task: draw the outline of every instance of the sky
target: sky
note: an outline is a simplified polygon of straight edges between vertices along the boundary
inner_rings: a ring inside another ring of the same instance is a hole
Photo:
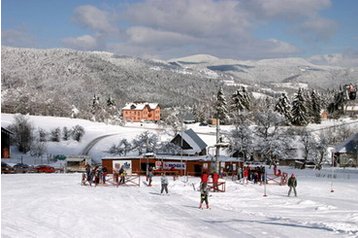
[[[244,60],[289,57],[303,57],[324,62],[358,66],[358,14],[358,1],[352,0],[198,0],[139,0],[135,1],[125,0],[121,1],[109,0],[30,0],[1,0],[1,46],[39,48],[69,48],[79,50],[91,50],[107,51],[122,55],[167,59],[197,54],[208,54],[223,58],[231,58]]]

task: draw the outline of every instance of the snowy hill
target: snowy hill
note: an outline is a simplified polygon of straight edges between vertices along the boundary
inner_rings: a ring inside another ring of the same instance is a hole
[[[216,94],[221,83],[231,88],[247,85],[252,86],[251,90],[260,91],[260,87],[289,88],[296,88],[300,84],[305,84],[309,88],[336,88],[340,85],[349,82],[358,82],[358,69],[330,66],[316,65],[302,58],[269,59],[256,61],[246,61],[231,59],[221,59],[214,56],[204,54],[185,57],[168,61],[136,58],[116,55],[106,52],[84,52],[65,49],[31,49],[2,47],[1,77],[2,81],[2,112],[44,115],[69,116],[74,105],[82,114],[81,118],[89,118],[92,99],[95,93],[104,102],[108,97],[112,97],[120,109],[126,102],[140,100],[158,102],[164,107],[168,106],[189,105],[200,102],[206,102]]]

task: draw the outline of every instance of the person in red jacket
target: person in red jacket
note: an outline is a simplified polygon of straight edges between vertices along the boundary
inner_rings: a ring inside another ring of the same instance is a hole
[[[201,176],[201,187],[202,187],[206,188],[207,186],[209,176],[206,171],[203,171],[202,175]]]
[[[219,174],[215,172],[212,174],[213,184],[213,186],[214,192],[218,191],[218,186]]]
[[[247,167],[244,167],[243,174],[244,179],[243,180],[243,184],[246,184],[244,183],[248,184],[249,170],[250,169],[247,165]]]

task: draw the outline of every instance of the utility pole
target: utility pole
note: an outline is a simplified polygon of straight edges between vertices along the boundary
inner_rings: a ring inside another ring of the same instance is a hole
[[[217,118],[216,129],[216,150],[215,161],[216,171],[219,175],[220,173],[219,163],[220,148],[220,144],[219,146],[220,140],[220,119]]]

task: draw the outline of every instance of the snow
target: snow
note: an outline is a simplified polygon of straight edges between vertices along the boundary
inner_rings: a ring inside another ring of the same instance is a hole
[[[118,187],[101,185],[97,187],[80,186],[81,174],[1,174],[1,202],[2,220],[1,231],[2,237],[206,237],[298,237],[358,237],[358,191],[357,187],[358,177],[358,169],[335,169],[325,168],[321,171],[313,170],[296,170],[286,167],[279,167],[284,172],[295,173],[298,179],[298,197],[287,197],[288,187],[271,184],[267,185],[265,198],[265,186],[256,184],[243,185],[230,177],[224,178],[226,182],[226,193],[211,193],[209,200],[211,209],[198,210],[199,200],[199,192],[192,189],[199,187],[199,177],[182,177],[175,181],[169,176],[169,196],[160,196],[160,177],[153,177],[153,187],[144,186],[141,181],[139,186],[122,186]],[[81,125],[85,128],[86,133],[80,142],[73,141],[47,142],[48,153],[69,155],[78,154],[95,138],[105,135],[111,135],[98,142],[90,151],[90,155],[97,159],[108,156],[104,151],[121,138],[132,139],[144,131],[149,130],[159,134],[162,141],[172,138],[154,123],[128,123],[124,126],[113,125],[77,119],[36,116],[28,116],[35,129],[42,128],[48,131],[58,127]],[[210,146],[215,144],[215,127],[203,126],[191,123],[190,127]],[[17,163],[22,155],[25,163],[32,164],[44,162],[20,154],[12,148],[12,159],[6,161]],[[321,125],[309,125],[313,129],[350,122],[347,118],[340,121],[328,121]],[[3,128],[12,123],[14,114],[0,114]],[[220,126],[223,132],[230,130],[230,126]]]
[[[257,184],[243,185],[226,177],[226,193],[211,193],[209,200],[211,209],[198,210],[199,200],[199,192],[192,189],[199,187],[199,178],[191,177],[183,177],[175,181],[169,176],[169,195],[160,196],[160,177],[154,177],[153,187],[147,187],[142,183],[138,186],[104,186],[92,187],[80,185],[81,175],[77,173],[73,174],[14,174],[1,176],[2,193],[1,197],[2,225],[2,237],[160,237],[291,237],[358,237],[358,192],[356,185],[358,181],[358,170],[335,170],[335,180],[327,177],[333,172],[329,169],[320,171],[308,170],[293,170],[282,166],[281,170],[289,173],[294,172],[298,179],[298,197],[287,197],[288,187],[270,184],[266,186],[266,198],[264,194],[264,186]]]

